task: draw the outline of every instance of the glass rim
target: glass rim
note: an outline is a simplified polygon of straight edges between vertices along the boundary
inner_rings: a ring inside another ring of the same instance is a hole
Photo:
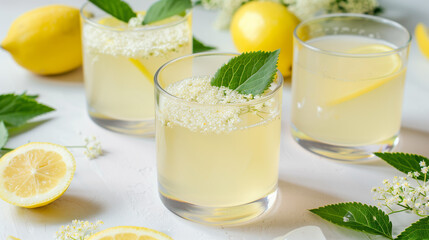
[[[396,53],[409,47],[412,40],[412,36],[408,30],[401,24],[395,21],[386,18],[364,14],[350,13],[337,13],[335,14],[326,14],[308,19],[304,21],[300,22],[294,30],[293,34],[294,38],[298,40],[300,44],[307,48],[317,52],[329,55],[339,56],[344,57],[372,57],[387,56]],[[393,26],[402,30],[408,35],[408,40],[402,46],[398,46],[389,51],[374,53],[363,54],[349,53],[325,50],[313,46],[307,43],[300,38],[297,33],[298,29],[299,29],[311,22],[324,19],[329,19],[335,17],[350,17],[368,19],[385,24]]]
[[[234,107],[232,106],[238,107],[257,104],[266,101],[270,99],[282,88],[283,84],[283,76],[277,68],[277,75],[276,79],[280,83],[270,92],[268,94],[256,99],[253,99],[246,102],[240,103],[232,103],[212,104],[193,102],[191,102],[173,95],[160,86],[158,79],[158,76],[161,72],[163,70],[171,64],[175,63],[184,59],[191,58],[199,57],[220,56],[239,56],[239,53],[225,52],[221,52],[217,53],[196,53],[183,56],[176,58],[165,63],[157,70],[154,76],[154,81],[155,87],[168,97],[177,101],[192,105],[195,105],[199,107],[216,107],[223,106]]]
[[[86,16],[85,17],[84,11],[87,7],[92,6],[97,7],[97,6],[90,2],[86,2],[81,7],[79,12],[81,17],[85,22],[90,24],[98,28],[106,29],[106,30],[118,32],[135,32],[146,31],[157,30],[175,26],[184,22],[188,20],[188,19],[192,13],[192,8],[186,10],[186,15],[175,21],[174,21],[159,25],[146,26],[142,25],[141,27],[134,27],[130,29],[119,29],[116,27],[112,27],[98,23],[98,22],[92,20]],[[107,15],[111,16],[110,14],[106,13]],[[104,10],[99,9],[102,11]]]

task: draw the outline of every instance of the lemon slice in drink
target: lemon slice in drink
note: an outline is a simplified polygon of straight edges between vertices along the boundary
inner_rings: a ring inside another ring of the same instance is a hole
[[[397,77],[406,70],[401,70],[402,64],[401,59],[398,54],[394,53],[383,56],[378,56],[372,57],[362,56],[362,60],[357,60],[362,64],[364,59],[365,61],[364,65],[355,67],[362,70],[362,80],[359,79],[351,81],[345,81],[339,80],[335,85],[334,89],[331,89],[331,97],[327,104],[329,106],[335,105],[354,99],[371,91],[379,87]],[[359,54],[368,54],[389,52],[395,50],[388,46],[380,44],[372,44],[361,47],[352,49],[346,53]]]
[[[126,226],[115,227],[106,229],[91,236],[88,240],[173,240],[172,238],[165,234],[154,230],[142,227]]]
[[[55,144],[34,142],[22,146],[4,155],[0,160],[0,198],[14,205],[29,208],[33,208],[43,206],[48,204],[59,198],[67,189],[73,177],[75,169],[75,161],[71,153],[65,147]]]

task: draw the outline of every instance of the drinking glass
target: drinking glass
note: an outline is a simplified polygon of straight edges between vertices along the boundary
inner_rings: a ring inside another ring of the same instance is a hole
[[[292,82],[292,134],[296,141],[304,148],[319,155],[329,158],[343,160],[361,160],[373,157],[373,152],[390,151],[398,143],[401,118],[401,110],[408,54],[411,35],[403,26],[393,21],[379,17],[356,14],[334,14],[319,17],[305,21],[298,25],[294,33],[294,56]]]
[[[192,47],[191,10],[184,17],[177,16],[152,24],[141,26],[142,19],[133,19],[127,24],[117,20],[101,10],[91,3],[86,3],[81,10],[82,23],[83,65],[85,86],[89,117],[99,125],[108,129],[129,134],[154,135],[154,87],[153,78],[156,71],[161,65],[172,59],[192,53]],[[144,10],[148,8],[147,1],[136,1],[128,1],[134,10]],[[144,15],[144,12],[139,12],[138,15]]]
[[[236,55],[223,53],[193,54],[166,63],[159,69],[155,76],[156,120],[156,139],[158,182],[160,197],[165,206],[174,213],[186,219],[210,225],[242,223],[258,216],[271,207],[276,198],[277,188],[280,138],[282,85],[283,81],[281,73],[277,72],[276,80],[262,96],[243,103],[205,104],[187,101],[174,95],[168,90],[169,86],[185,79],[195,81],[196,77],[213,76],[218,69]],[[188,91],[195,90],[190,87]]]

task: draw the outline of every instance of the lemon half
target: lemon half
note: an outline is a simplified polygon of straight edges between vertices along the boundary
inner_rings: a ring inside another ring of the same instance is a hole
[[[106,229],[91,236],[88,240],[173,240],[172,238],[165,234],[154,230],[142,227],[126,226],[115,227]]]
[[[69,186],[73,177],[75,170],[75,161],[71,153],[65,147],[55,144],[34,142],[22,146],[4,155],[0,160],[0,198],[14,205],[29,208],[33,208],[43,206],[48,204],[59,198],[66,190]]]

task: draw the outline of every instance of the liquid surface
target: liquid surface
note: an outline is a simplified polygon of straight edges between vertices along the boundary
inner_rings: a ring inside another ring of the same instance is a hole
[[[297,56],[294,63],[293,84],[293,97],[292,120],[295,127],[307,135],[317,140],[332,144],[356,146],[376,143],[390,138],[397,134],[400,126],[402,99],[406,68],[404,62],[406,58],[406,52],[378,55],[374,54],[392,51],[394,47],[383,41],[366,37],[342,35],[317,38],[307,42],[312,46],[324,50],[345,53],[341,56],[323,53],[300,46],[295,49]]]

